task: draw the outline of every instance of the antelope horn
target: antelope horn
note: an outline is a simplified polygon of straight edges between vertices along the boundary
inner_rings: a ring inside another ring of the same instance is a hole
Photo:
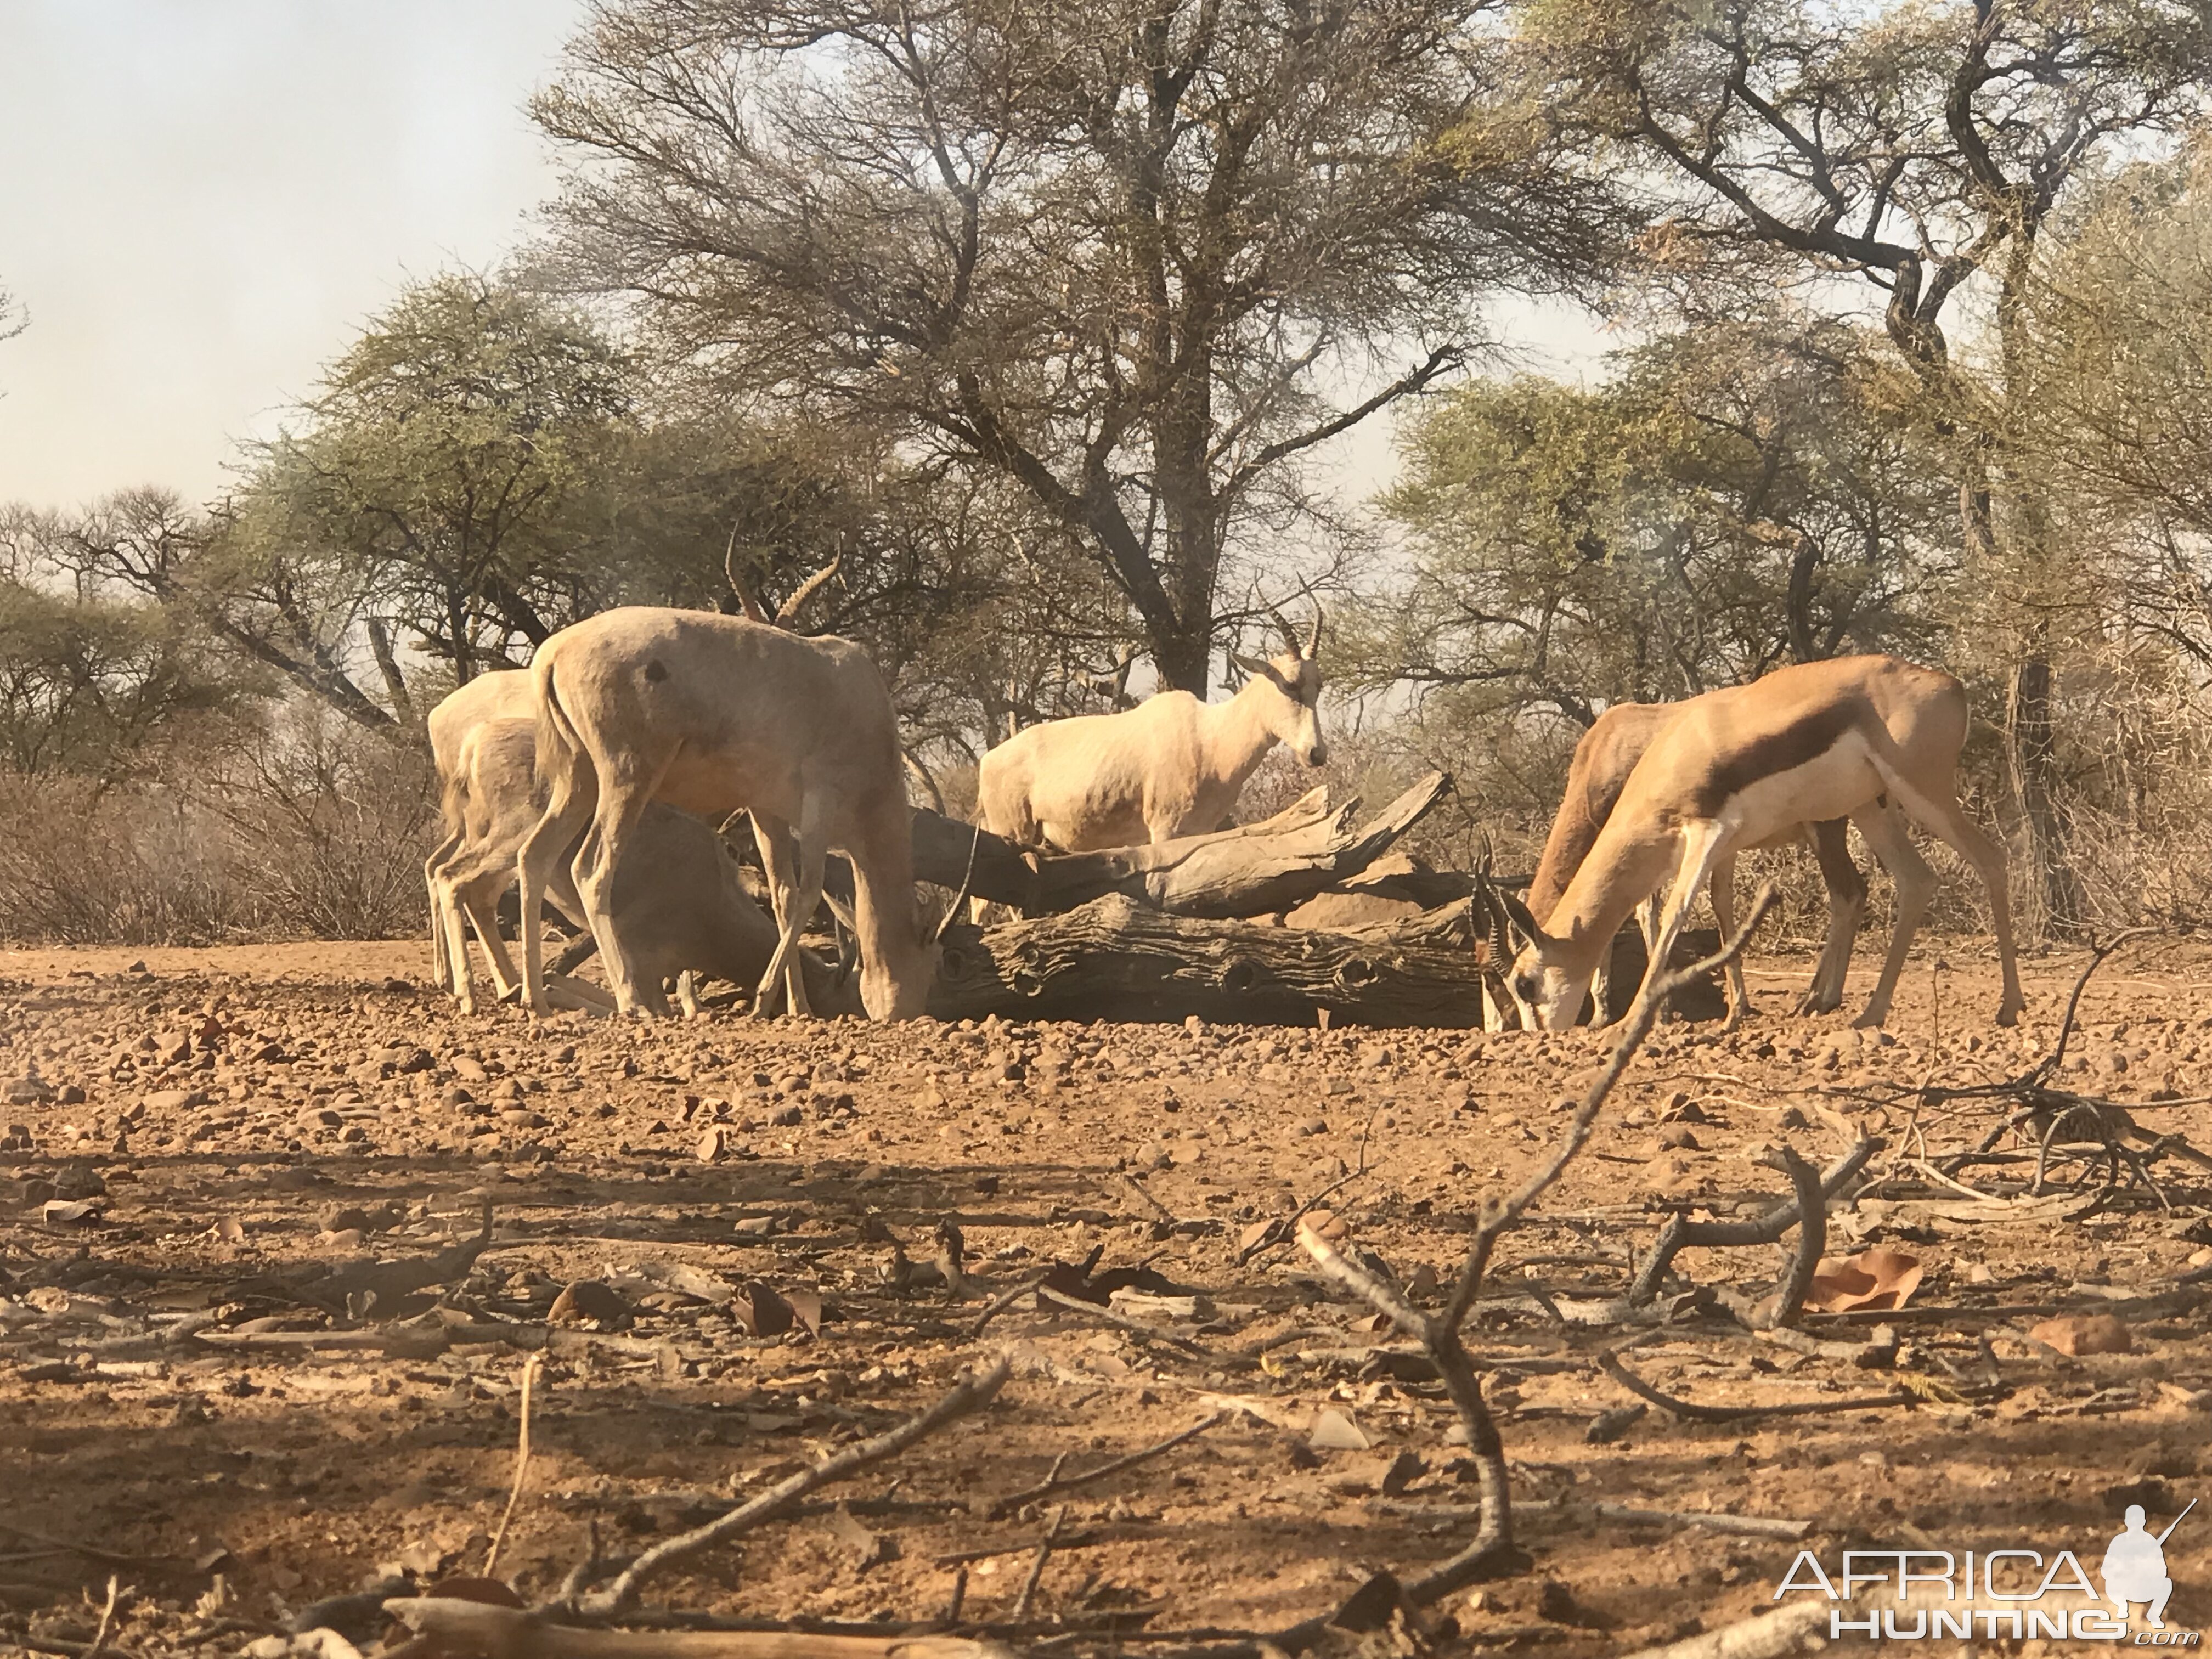
[[[1498,898],[1514,928],[1517,929],[1528,942],[1540,947],[1555,946],[1558,942],[1538,925],[1524,902],[1516,895],[1501,888],[1496,890]]]
[[[968,902],[980,845],[981,826],[974,826],[971,831],[971,846],[962,882],[936,933],[933,943],[941,944],[953,922]]]
[[[780,607],[774,619],[775,625],[788,629],[801,608],[822,587],[835,577],[841,567],[842,556],[842,551],[827,565],[810,576]]]
[[[1323,618],[1322,607],[1316,602],[1310,638],[1302,649],[1301,655],[1310,660],[1316,658],[1322,629]]]
[[[740,603],[744,615],[756,623],[767,623],[770,621],[738,575],[734,556],[737,526],[734,523],[726,548],[725,562],[726,579]]]
[[[1279,608],[1262,598],[1261,603],[1282,634],[1286,642],[1294,653],[1301,652],[1300,638],[1296,629],[1291,625]]]

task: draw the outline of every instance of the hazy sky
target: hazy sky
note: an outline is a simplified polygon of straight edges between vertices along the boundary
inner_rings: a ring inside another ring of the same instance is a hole
[[[30,312],[30,330],[0,346],[0,498],[65,506],[136,483],[165,483],[201,500],[220,489],[238,437],[269,432],[282,410],[405,281],[459,261],[485,265],[517,243],[554,182],[548,151],[521,110],[584,11],[572,0],[0,0],[0,281]]]
[[[165,485],[201,501],[222,489],[240,438],[270,435],[286,410],[406,281],[458,263],[489,267],[524,239],[556,183],[550,153],[522,111],[585,12],[579,0],[0,0],[0,281],[30,312],[28,331],[0,344],[0,498],[61,507],[142,483]],[[1514,305],[1497,319],[1509,337],[1553,362],[1584,356],[1596,342],[1577,315]],[[1389,422],[1376,420],[1318,456],[1347,494],[1362,497],[1393,471]]]

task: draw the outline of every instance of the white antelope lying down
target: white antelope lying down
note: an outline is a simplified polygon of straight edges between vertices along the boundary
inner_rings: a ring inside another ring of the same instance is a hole
[[[614,884],[611,927],[639,976],[640,1004],[656,1016],[671,1013],[662,987],[675,979],[687,1013],[697,1012],[688,982],[696,975],[751,985],[775,955],[778,930],[742,886],[738,867],[711,827],[671,807],[648,805],[635,825],[635,856]],[[535,722],[507,718],[483,722],[464,738],[447,798],[461,830],[461,845],[433,882],[434,929],[443,940],[463,1012],[476,1011],[463,920],[472,925],[485,953],[499,997],[509,996],[521,982],[497,930],[494,908],[516,875],[520,850],[542,815],[548,792],[535,772]],[[832,1012],[859,1012],[850,990],[831,984],[828,969],[801,955],[817,1005]],[[566,869],[556,866],[548,883],[548,900],[580,927],[586,915]],[[568,1003],[612,1010],[613,999],[581,981],[550,985],[549,994]]]
[[[1316,656],[1322,620],[1319,610],[1304,642],[1272,608],[1290,649],[1271,659],[1233,658],[1250,678],[1227,702],[1208,705],[1185,690],[1160,692],[1132,710],[1045,722],[1022,731],[986,753],[977,772],[979,820],[984,829],[1021,845],[1078,852],[1163,842],[1223,828],[1246,781],[1279,740],[1311,767],[1327,760],[1316,708],[1322,678]]]
[[[1955,848],[1979,874],[1990,902],[2004,984],[1996,1021],[2010,1025],[2023,1007],[2009,919],[2006,862],[2001,848],[1967,818],[1956,799],[1954,774],[1969,724],[1966,691],[1956,678],[1887,657],[1861,657],[1784,667],[1754,683],[1695,698],[1656,734],[1544,927],[1517,899],[1504,901],[1526,943],[1515,961],[1511,988],[1546,1029],[1562,1029],[1576,1017],[1600,956],[1634,907],[1676,871],[1644,984],[1645,994],[1662,973],[1693,899],[1723,858],[1795,834],[1801,823],[1850,817],[1895,878],[1899,914],[1888,957],[1860,1024],[1878,1024],[1885,1018],[1904,960],[1935,887],[1933,873],[1912,847],[1899,813]],[[1732,929],[1733,904],[1713,891],[1723,929]]]
[[[757,1012],[782,983],[794,1013],[809,1011],[796,939],[819,905],[826,853],[841,850],[854,866],[862,1002],[873,1018],[908,1018],[922,1013],[936,963],[918,927],[912,872],[909,819],[894,709],[878,670],[861,647],[835,637],[804,638],[744,618],[671,609],[630,607],[603,613],[559,632],[540,647],[533,665],[538,767],[550,785],[547,807],[520,852],[525,994],[533,1012],[544,1012],[539,921],[552,870],[574,846],[574,881],[619,1007],[626,1013],[647,1009],[641,975],[612,924],[612,900],[647,805],[656,800],[714,819],[743,806],[750,811],[776,904],[780,939],[758,987]]]
[[[1635,768],[1655,737],[1689,706],[1687,702],[1667,704],[1617,703],[1601,714],[1577,743],[1557,813],[1528,891],[1526,907],[1539,925],[1548,925],[1554,908],[1606,823]],[[1794,1010],[1800,1014],[1830,1012],[1841,1005],[1852,948],[1867,897],[1867,885],[1850,855],[1842,821],[1829,820],[1800,825],[1781,839],[1801,838],[1814,850],[1827,890],[1831,914],[1827,939],[1809,986]],[[1733,930],[1734,853],[1717,859],[1709,885],[1725,933]],[[1741,959],[1729,963],[1731,1027],[1746,1017],[1750,1007]],[[1648,902],[1637,908],[1648,954],[1659,933],[1656,907]],[[1610,1000],[1607,989],[1610,951],[1601,956],[1592,992],[1601,1011]]]

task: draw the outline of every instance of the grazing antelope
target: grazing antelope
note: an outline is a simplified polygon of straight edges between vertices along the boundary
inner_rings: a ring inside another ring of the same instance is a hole
[[[1245,782],[1277,741],[1285,744],[1309,767],[1323,764],[1327,754],[1316,710],[1322,678],[1316,657],[1322,618],[1317,607],[1310,636],[1303,641],[1273,607],[1268,608],[1290,648],[1267,660],[1231,653],[1249,678],[1233,698],[1212,705],[1183,690],[1160,692],[1132,710],[1048,721],[1020,732],[984,755],[978,773],[979,817],[983,828],[1019,844],[1077,852],[1162,842],[1218,829],[1228,817]]]
[[[454,794],[463,745],[470,733],[487,720],[531,716],[534,711],[534,696],[526,670],[505,670],[482,674],[463,684],[438,703],[426,720],[447,835],[425,863],[425,878],[433,912],[433,977],[441,988],[459,992],[448,956],[448,938],[440,907],[441,872],[461,851],[466,838],[460,819],[460,798]],[[495,948],[487,939],[487,952]]]
[[[1548,923],[1552,912],[1602,829],[1641,757],[1656,737],[1687,704],[1617,703],[1602,713],[1577,742],[1559,809],[1527,894],[1526,907],[1540,925]],[[1840,1006],[1855,937],[1867,899],[1867,885],[1850,855],[1841,820],[1827,820],[1799,826],[1779,839],[1803,839],[1814,851],[1827,889],[1831,914],[1827,939],[1809,987],[1793,1011],[1799,1014],[1826,1012]],[[1729,963],[1731,1028],[1749,1012],[1749,1001],[1741,961]],[[1712,891],[1733,896],[1735,855],[1729,854],[1717,860],[1711,877]],[[1601,1011],[1611,1002],[1606,985],[1612,963],[1609,951],[1601,957],[1592,990]],[[1648,902],[1637,908],[1648,954],[1658,934],[1656,906]]]
[[[611,923],[638,975],[641,1003],[653,1015],[670,1013],[662,986],[674,978],[686,1013],[696,1012],[689,981],[701,975],[749,985],[757,979],[774,952],[780,932],[742,886],[738,869],[714,831],[696,818],[655,802],[638,819],[631,862],[615,886]],[[480,722],[463,741],[448,798],[463,830],[463,844],[433,885],[434,924],[447,939],[462,1012],[476,1011],[463,917],[476,927],[500,998],[510,995],[521,982],[493,921],[493,906],[515,877],[520,848],[542,816],[548,792],[535,771],[536,722],[522,718]],[[811,996],[824,1009],[858,1012],[857,999],[843,1010],[829,969],[801,953]],[[556,862],[548,886],[548,899],[580,927],[585,910],[565,869]],[[549,986],[549,996],[611,1011],[614,1000],[583,981]]]
[[[862,1002],[873,1018],[920,1016],[934,973],[934,956],[921,939],[915,910],[908,813],[894,710],[879,672],[861,647],[836,638],[808,639],[742,617],[647,606],[606,611],[561,631],[539,647],[533,665],[538,766],[550,784],[547,808],[520,852],[525,994],[533,1012],[544,1012],[539,920],[552,868],[573,845],[574,883],[621,1011],[643,1008],[639,976],[611,923],[614,887],[646,806],[655,799],[709,817],[744,806],[753,817],[781,922],[777,946],[758,984],[757,1013],[781,982],[797,1014],[811,1006],[795,955],[799,932],[819,905],[826,853],[841,850],[854,866]]]
[[[1877,1026],[1884,1020],[1907,951],[1936,884],[1905,830],[1904,817],[1949,843],[1979,874],[1990,902],[2004,984],[1996,1020],[2011,1025],[2025,1005],[2017,975],[2002,850],[1968,819],[1955,798],[1954,774],[1969,724],[1966,690],[1954,677],[1887,657],[1860,657],[1786,666],[1748,685],[1715,691],[1687,702],[1653,738],[1544,927],[1511,896],[1500,896],[1525,942],[1515,962],[1511,988],[1546,1029],[1562,1029],[1575,1018],[1600,956],[1630,912],[1676,869],[1643,986],[1645,994],[1662,974],[1690,904],[1723,858],[1791,834],[1804,822],[1851,817],[1896,880],[1898,912],[1889,955],[1859,1024]],[[1712,895],[1723,931],[1733,930],[1733,897],[1716,884]]]

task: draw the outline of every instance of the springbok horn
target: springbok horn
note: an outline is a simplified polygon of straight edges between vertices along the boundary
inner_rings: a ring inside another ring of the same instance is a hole
[[[1559,942],[1538,926],[1523,900],[1510,891],[1499,887],[1497,895],[1512,925],[1528,942],[1541,948],[1554,946]]]
[[[774,620],[775,626],[789,629],[800,608],[821,588],[835,576],[842,566],[842,551],[827,565],[809,577],[780,607]]]
[[[1301,653],[1304,658],[1310,660],[1316,658],[1323,623],[1323,614],[1322,607],[1316,602],[1310,635]]]
[[[733,524],[726,549],[725,563],[726,578],[740,603],[744,617],[757,623],[768,623],[770,620],[759,605],[738,574],[734,556],[737,526]]]
[[[1508,931],[1507,918],[1502,903],[1489,877],[1486,860],[1476,876],[1487,920],[1487,930],[1492,968],[1501,974],[1506,971],[1514,956]]]
[[[960,914],[969,900],[980,843],[981,826],[974,826],[971,831],[971,846],[962,882],[935,934],[933,943],[941,944],[954,921]]]

